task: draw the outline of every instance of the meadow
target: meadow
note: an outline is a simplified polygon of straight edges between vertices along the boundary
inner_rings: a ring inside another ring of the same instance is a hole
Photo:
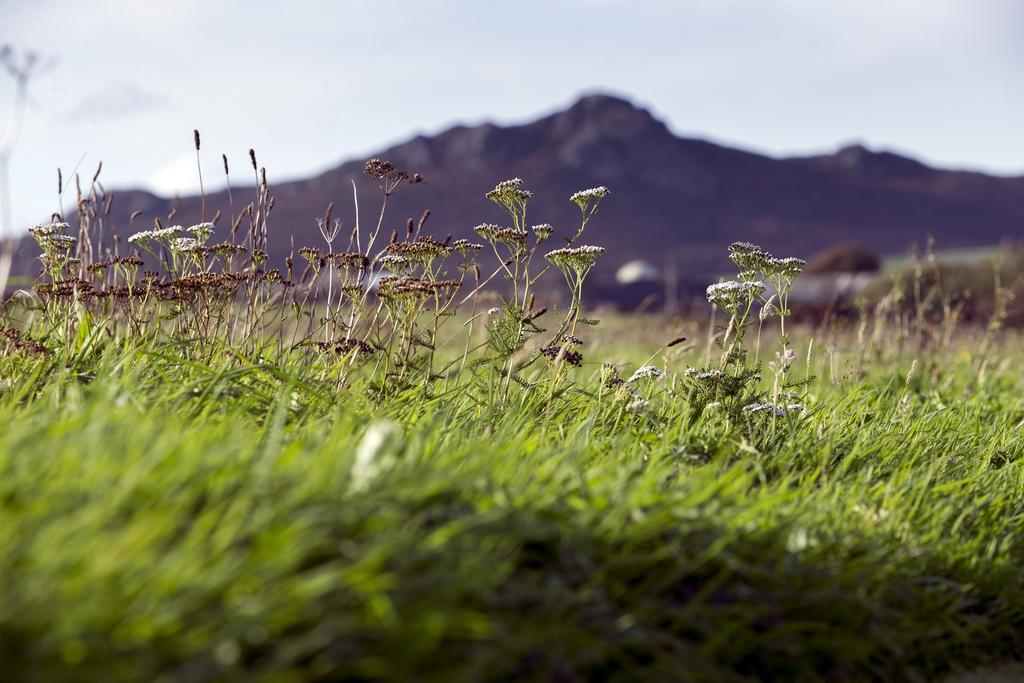
[[[63,220],[33,228],[45,272],[38,284],[6,300],[0,367],[0,657],[8,681],[431,680],[925,681],[1022,655],[1024,537],[1024,339],[1001,325],[1006,305],[986,324],[964,326],[944,300],[909,286],[845,321],[797,324],[786,297],[803,261],[776,257],[745,241],[730,246],[736,279],[708,286],[709,317],[701,320],[595,313],[583,301],[584,281],[604,253],[581,241],[609,190],[596,187],[573,195],[582,223],[564,232],[525,221],[530,193],[518,179],[501,183],[486,197],[508,211],[510,225],[478,225],[479,243],[427,237],[424,219],[390,235],[384,227],[387,197],[418,178],[374,159],[366,168],[381,186],[381,216],[343,236],[329,209],[320,222],[323,245],[301,247],[280,270],[266,261],[270,192],[263,184],[251,208],[224,221],[132,232],[118,250],[101,249],[102,197],[92,191],[80,203],[77,235]],[[542,274],[563,276],[557,294]]]

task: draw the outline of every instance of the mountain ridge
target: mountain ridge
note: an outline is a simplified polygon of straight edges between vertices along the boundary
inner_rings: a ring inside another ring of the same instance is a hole
[[[482,196],[496,181],[521,176],[535,193],[529,216],[532,222],[551,222],[563,235],[575,232],[579,213],[567,200],[573,190],[606,184],[613,192],[589,227],[585,240],[608,247],[607,263],[614,265],[637,257],[657,261],[669,255],[685,268],[712,268],[721,264],[724,245],[737,239],[757,241],[778,252],[803,256],[838,242],[858,240],[881,252],[899,251],[933,237],[944,247],[990,244],[1024,237],[1024,176],[994,176],[975,171],[940,169],[894,152],[849,144],[830,154],[776,157],[695,138],[678,136],[648,110],[618,95],[588,94],[568,107],[522,124],[459,124],[432,135],[417,135],[373,154],[426,177],[426,183],[393,196],[384,228],[389,231],[430,208],[432,233],[466,238],[480,222],[501,222],[505,216]],[[317,243],[314,220],[332,200],[347,229],[353,225],[352,181],[356,182],[364,218],[374,211],[376,187],[362,172],[363,160],[348,160],[308,178],[270,184],[276,207],[271,214],[270,255],[280,260],[294,246]],[[115,225],[124,225],[130,212],[144,211],[136,225],[148,226],[156,216],[162,219],[177,205],[174,223],[199,219],[199,197],[166,198],[136,190],[119,192],[114,211]],[[226,190],[207,194],[208,215],[217,207],[228,213]],[[237,211],[247,203],[253,188],[237,187],[234,191]]]

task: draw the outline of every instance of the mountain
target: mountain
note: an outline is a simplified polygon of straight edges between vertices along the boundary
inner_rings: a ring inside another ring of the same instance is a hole
[[[430,208],[429,233],[440,236],[472,237],[472,227],[483,222],[503,223],[505,214],[483,197],[499,180],[520,176],[535,193],[528,212],[531,223],[550,222],[560,234],[574,233],[580,213],[567,199],[577,189],[606,184],[612,192],[589,227],[584,241],[609,248],[600,270],[606,278],[616,264],[642,257],[658,264],[671,257],[683,269],[707,271],[723,266],[725,245],[736,240],[754,241],[781,255],[807,256],[834,243],[856,240],[882,252],[901,251],[932,236],[942,248],[989,244],[1024,238],[1024,177],[997,177],[975,172],[941,170],[893,153],[852,146],[827,155],[779,159],[673,134],[661,120],[626,99],[590,94],[564,110],[522,125],[457,126],[433,136],[419,136],[373,155],[425,177],[425,182],[392,196],[385,223],[386,233]],[[345,235],[353,224],[351,180],[357,181],[364,230],[376,221],[380,192],[363,171],[363,159],[348,162],[310,179],[275,184],[269,168],[274,207],[270,223],[270,256],[280,260],[294,246],[321,245],[313,220],[334,200],[334,216],[343,218]],[[155,216],[165,220],[175,201],[139,191],[120,192],[114,203],[115,225],[126,226],[129,213],[143,210],[133,225],[149,226]],[[178,199],[174,224],[199,220],[198,197]],[[207,216],[216,207],[228,212],[227,193],[207,195]],[[254,198],[253,188],[234,188],[236,210]],[[227,234],[226,218],[217,234]],[[232,160],[233,170],[244,160]]]

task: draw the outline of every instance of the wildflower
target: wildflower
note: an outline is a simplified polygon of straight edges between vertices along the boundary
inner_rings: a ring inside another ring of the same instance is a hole
[[[518,177],[512,179],[503,181],[497,184],[494,189],[486,193],[486,197],[497,204],[504,207],[510,211],[525,204],[534,194],[530,191],[523,188],[524,181]]]
[[[736,313],[741,304],[751,302],[764,293],[766,287],[764,283],[759,281],[728,281],[709,286],[706,291],[708,301],[731,313]]]
[[[548,253],[544,256],[550,263],[563,271],[573,271],[579,273],[585,272],[592,268],[596,261],[605,251],[602,246],[586,246],[561,248]]]
[[[304,259],[315,269],[319,267],[320,259],[320,249],[313,247],[303,247],[298,250],[300,255]]]
[[[525,245],[527,236],[526,230],[513,227],[503,227],[491,224],[482,224],[475,227],[474,230],[482,238],[491,243],[503,243],[515,246],[521,246]]]
[[[535,225],[531,228],[536,238],[538,244],[551,237],[554,231],[550,224],[538,224],[540,225]]]
[[[604,363],[601,368],[600,375],[602,384],[607,387],[611,388],[620,386],[626,383],[620,378],[618,370],[615,366],[609,363]]]
[[[566,346],[550,345],[540,349],[540,352],[545,356],[556,362],[563,361],[575,367],[580,367],[582,363],[583,358],[581,353],[570,349]]]
[[[457,280],[435,280],[407,275],[397,276],[382,276],[378,281],[377,288],[378,295],[381,299],[391,302],[415,302],[423,299],[430,295],[441,293],[445,290],[455,290],[462,284]]]
[[[762,268],[768,277],[781,277],[790,280],[800,273],[806,264],[805,260],[794,257],[783,258],[781,259],[770,257]]]
[[[345,270],[351,269],[355,270],[364,269],[369,265],[369,259],[362,252],[356,251],[351,252],[332,252],[327,254],[326,258],[331,260],[338,268]]]
[[[172,252],[181,253],[193,253],[201,250],[202,248],[200,244],[195,238],[189,237],[176,237],[178,238],[173,238],[168,241],[168,246]]]
[[[37,239],[41,247],[46,251],[69,251],[76,241],[75,237],[63,234],[51,234]]]
[[[185,230],[192,235],[196,239],[199,244],[204,244],[212,236],[215,227],[213,223],[209,222],[204,222],[189,227]]]
[[[409,259],[404,256],[393,254],[387,254],[378,259],[378,264],[392,272],[403,272],[411,266]]]
[[[288,286],[290,283],[285,282],[279,269],[272,269],[274,270],[264,271],[257,276],[257,280],[267,282],[271,284],[276,284],[280,283]]]
[[[351,355],[359,355],[366,356],[373,355],[376,350],[373,346],[361,340],[353,339],[339,339],[334,341],[320,342],[315,343],[316,348],[329,354],[344,356]]]
[[[763,272],[772,258],[770,254],[757,245],[747,242],[734,242],[729,247],[729,257],[741,270],[740,279],[749,280],[754,278],[759,270]]]
[[[406,257],[410,261],[425,268],[429,266],[437,257],[447,257],[451,251],[449,247],[428,237],[424,237],[414,242],[397,242],[388,246],[388,254]]]
[[[36,225],[28,228],[28,232],[37,240],[55,235],[64,233],[68,229],[69,224],[65,222],[50,222],[52,223]]]
[[[358,301],[362,299],[364,292],[361,285],[348,285],[340,288],[342,295],[348,297],[354,301]]]
[[[394,170],[394,165],[388,162],[375,158],[366,162],[364,169],[366,174],[376,179],[381,179],[383,178]]]
[[[792,412],[801,412],[805,407],[799,403],[786,404],[786,405],[770,403],[753,403],[746,406],[742,409],[744,413],[751,414],[766,413],[781,417],[785,416]]]
[[[661,378],[664,374],[660,369],[654,366],[648,365],[637,369],[626,381],[630,383],[643,379],[654,379]]]
[[[210,253],[219,258],[229,258],[245,251],[245,247],[239,245],[235,245],[230,242],[225,241],[225,242],[209,247]]]
[[[586,212],[592,202],[594,210],[600,202],[610,194],[609,188],[600,186],[579,191],[570,196],[570,202],[576,204],[582,211]]]
[[[483,249],[483,244],[475,243],[465,239],[459,239],[452,243],[451,248],[459,253],[464,257],[471,252],[478,253]]]
[[[704,370],[700,370],[696,368],[689,367],[684,371],[684,375],[689,378],[703,381],[712,380],[718,380],[722,379],[726,376],[724,372],[718,369]]]
[[[182,230],[182,226],[171,226],[171,227],[148,230],[135,233],[128,238],[128,242],[144,246],[152,241],[158,241],[165,240],[180,234]]]

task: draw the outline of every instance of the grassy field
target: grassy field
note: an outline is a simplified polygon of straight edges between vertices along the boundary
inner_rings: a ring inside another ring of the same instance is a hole
[[[35,228],[49,274],[35,290],[7,301],[0,365],[0,644],[5,681],[412,680],[930,681],[959,670],[1009,661],[1021,654],[1024,622],[1024,338],[997,325],[966,330],[938,307],[908,315],[885,307],[824,329],[787,326],[786,292],[801,264],[738,243],[732,249],[739,280],[708,289],[716,312],[709,321],[583,314],[582,281],[601,251],[567,242],[544,259],[565,274],[570,306],[545,312],[530,296],[536,281],[515,185],[503,184],[514,227],[481,226],[512,294],[492,309],[448,292],[490,281],[474,264],[448,269],[434,265],[459,247],[409,235],[375,252],[307,253],[303,276],[260,271],[258,224],[251,226],[249,263],[233,262],[241,246],[203,246],[212,226],[133,238],[168,274],[140,275],[141,260],[73,262],[64,226]],[[371,263],[407,271],[366,294]],[[585,223],[597,188],[580,204]]]
[[[20,680],[208,680],[267,676],[281,680],[388,678],[395,680],[763,680],[926,680],[952,667],[1011,657],[1020,648],[1024,417],[1019,336],[996,351],[1003,363],[980,372],[967,339],[946,353],[900,362],[890,356],[852,377],[851,348],[816,356],[804,413],[773,435],[731,423],[709,411],[694,417],[668,381],[642,415],[582,391],[551,407],[522,388],[494,411],[460,391],[410,392],[374,406],[353,389],[337,395],[310,379],[304,368],[227,359],[197,364],[170,347],[104,353],[85,370],[65,370],[43,360],[5,373],[0,442],[0,651],[7,673]],[[654,320],[613,320],[613,327],[657,329]],[[701,350],[674,353],[667,365],[684,368]],[[657,350],[635,344],[634,358]],[[844,369],[830,384],[830,363]]]

